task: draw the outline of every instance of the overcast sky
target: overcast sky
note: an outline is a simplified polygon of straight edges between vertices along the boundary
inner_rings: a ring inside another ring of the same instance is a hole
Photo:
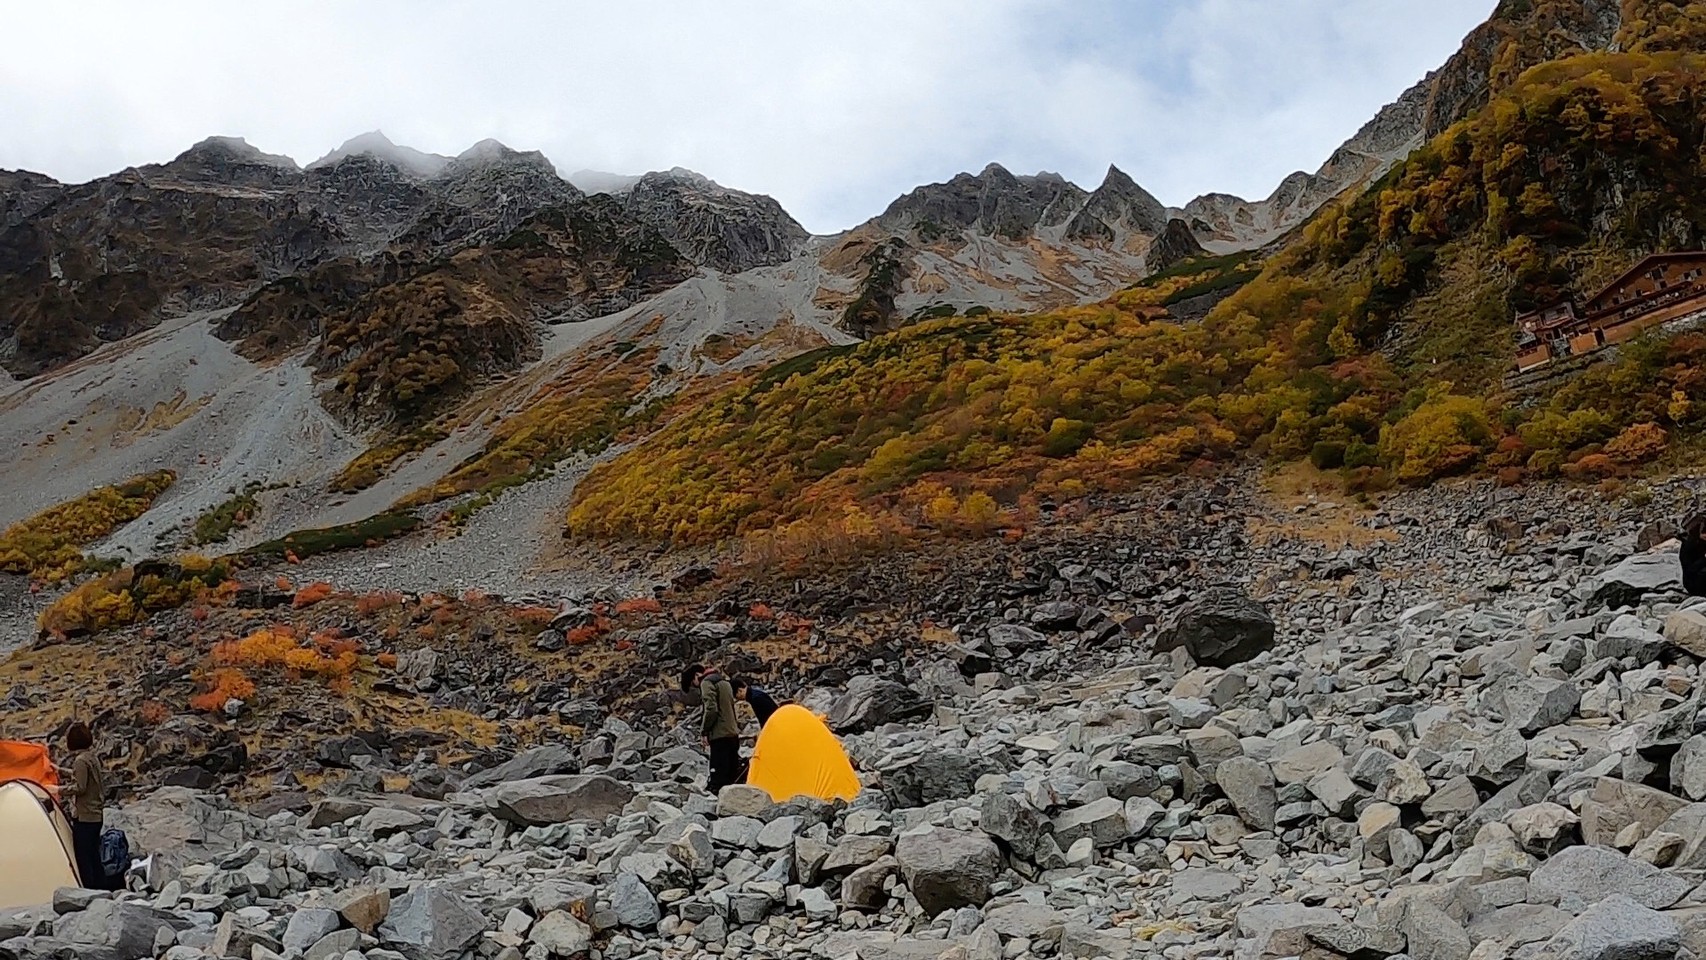
[[[519,149],[540,149],[566,174],[585,167],[626,173],[685,165],[733,187],[772,194],[814,232],[838,231],[874,215],[908,188],[998,161],[1019,174],[1051,169],[1091,188],[1113,162],[1170,205],[1212,190],[1264,197],[1293,169],[1314,169],[1372,114],[1452,53],[1465,33],[1490,13],[1494,0],[625,0],[616,2],[382,0],[271,3],[6,2],[8,46],[0,62],[0,167],[33,169],[73,182],[169,158],[208,134],[233,135],[306,164],[351,136],[377,127],[399,143],[450,155],[489,135]]]

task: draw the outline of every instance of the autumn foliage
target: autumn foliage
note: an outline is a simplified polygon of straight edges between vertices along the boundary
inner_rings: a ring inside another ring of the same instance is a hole
[[[292,603],[294,608],[300,609],[312,606],[329,598],[334,592],[331,584],[326,582],[313,582],[295,592]]]
[[[177,480],[173,471],[159,471],[131,478],[123,483],[102,487],[30,517],[0,533],[0,572],[28,575],[51,581],[63,580],[84,569],[83,547],[101,539],[143,514]]]

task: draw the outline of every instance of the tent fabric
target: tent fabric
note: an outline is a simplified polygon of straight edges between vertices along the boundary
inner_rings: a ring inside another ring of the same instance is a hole
[[[12,780],[26,780],[50,788],[58,785],[59,780],[56,768],[46,747],[40,744],[21,741],[0,741],[0,783]]]
[[[70,824],[46,788],[31,780],[16,779],[0,784],[0,859],[0,910],[51,903],[56,888],[79,886]]]
[[[852,800],[860,792],[861,784],[841,743],[818,716],[802,706],[792,704],[779,707],[760,732],[750,763],[746,783],[767,791],[775,802],[784,802],[799,796],[810,796],[825,800]]]

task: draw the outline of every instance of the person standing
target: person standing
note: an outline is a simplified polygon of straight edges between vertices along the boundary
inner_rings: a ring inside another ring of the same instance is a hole
[[[739,726],[734,707],[734,693],[730,682],[716,669],[693,665],[682,674],[682,692],[690,692],[698,684],[702,705],[701,732],[710,757],[710,773],[706,789],[715,796],[725,786],[739,782],[743,776],[739,745]]]
[[[737,677],[730,682],[736,698],[746,702],[752,709],[761,729],[778,707],[777,702],[764,690],[743,677]]]
[[[66,747],[74,756],[66,781],[58,789],[62,801],[69,801],[75,858],[81,884],[87,889],[110,889],[102,862],[101,847],[106,787],[104,772],[93,750],[93,735],[89,725],[76,721],[68,729],[65,736]]]

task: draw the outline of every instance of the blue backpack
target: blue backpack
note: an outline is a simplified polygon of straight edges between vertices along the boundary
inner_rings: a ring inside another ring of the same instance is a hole
[[[133,862],[126,834],[118,828],[108,828],[101,834],[101,859],[108,885],[122,884],[123,878]]]

